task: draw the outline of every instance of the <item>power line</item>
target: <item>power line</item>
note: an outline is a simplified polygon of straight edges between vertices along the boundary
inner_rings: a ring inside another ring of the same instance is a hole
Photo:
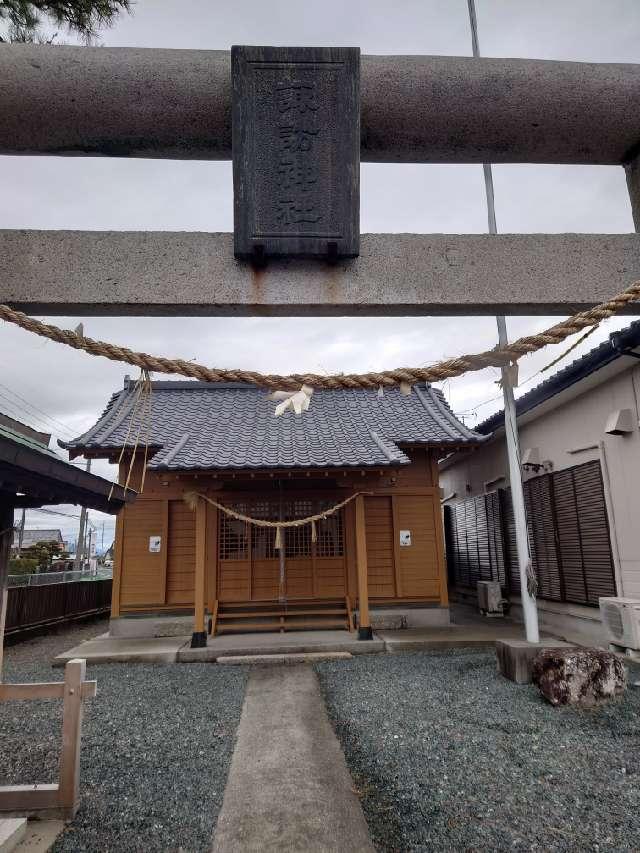
[[[66,435],[56,426],[48,423],[40,416],[28,410],[20,404],[6,395],[0,392],[0,398],[3,400],[2,407],[10,417],[27,424],[40,431],[51,434],[61,434],[70,439],[70,434]]]
[[[20,401],[21,405],[0,392],[0,397],[6,400],[19,411],[22,411],[30,417],[44,425],[48,420],[55,428],[55,432],[60,432],[67,433],[70,438],[75,437],[74,431],[69,427],[53,416],[51,416],[35,405],[30,402],[7,386],[0,382],[0,386],[11,395]],[[51,431],[52,427],[47,427],[47,431]],[[29,413],[29,409],[34,410]],[[36,413],[35,417],[33,412]]]
[[[64,423],[55,417],[50,415],[7,386],[0,382],[0,386],[10,393],[13,396],[20,400],[24,404],[38,412],[51,422],[56,423],[58,427],[68,432],[73,435],[73,430]]]
[[[49,515],[53,515],[71,518],[76,520],[80,519],[80,515],[76,514],[66,513],[58,510],[54,510],[47,508],[41,507],[39,508],[32,508],[28,511],[41,513]],[[92,524],[94,522],[89,522]]]

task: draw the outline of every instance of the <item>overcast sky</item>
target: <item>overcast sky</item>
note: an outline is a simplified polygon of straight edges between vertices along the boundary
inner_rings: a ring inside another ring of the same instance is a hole
[[[493,318],[362,318],[332,319],[233,319],[55,318],[51,321],[70,328],[83,319],[86,334],[152,352],[195,359],[221,367],[259,368],[264,371],[358,371],[428,363],[446,357],[493,346],[497,340]],[[100,35],[101,43],[111,46],[228,49],[231,44],[356,45],[365,53],[409,53],[467,55],[471,53],[466,0],[398,0],[393,4],[379,0],[325,0],[321,3],[280,0],[138,0],[134,12]],[[225,163],[86,158],[0,157],[0,228],[127,229],[229,231],[233,230],[231,164]],[[635,0],[476,0],[482,55],[606,62],[640,62],[640,4]],[[5,325],[0,326],[0,358],[5,365],[0,386],[0,410],[65,439],[87,430],[130,368],[78,353]],[[619,167],[503,166],[494,167],[497,219],[500,232],[628,232],[633,230],[623,171]],[[361,175],[361,231],[479,233],[486,231],[486,213],[481,166],[363,164]],[[471,427],[499,407],[496,371],[490,370],[446,383],[444,389],[452,406]],[[557,347],[521,361],[521,379],[526,380],[563,350]],[[75,520],[31,512],[26,526],[60,526],[68,538]],[[511,337],[544,328],[553,318],[510,318]],[[610,320],[561,366],[631,320]],[[99,461],[93,469],[111,478],[115,468]],[[113,521],[107,517],[105,542],[112,541]],[[523,392],[536,385],[537,378],[522,387]],[[91,513],[100,526],[104,517]]]

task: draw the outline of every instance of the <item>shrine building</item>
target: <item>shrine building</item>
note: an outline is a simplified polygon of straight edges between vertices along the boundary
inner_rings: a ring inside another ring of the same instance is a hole
[[[142,493],[119,513],[116,530],[111,634],[153,635],[176,623],[195,620],[193,645],[205,645],[207,633],[341,628],[358,631],[365,640],[380,619],[397,615],[409,626],[448,623],[448,602],[438,460],[452,451],[477,446],[488,439],[466,428],[453,414],[440,391],[424,384],[414,386],[406,396],[396,387],[381,391],[360,389],[315,390],[308,411],[274,416],[275,404],[265,391],[248,384],[162,381],[151,383],[150,417],[145,419],[136,382],[126,378],[123,389],[113,394],[103,414],[88,432],[66,445],[72,457],[104,458],[120,463],[120,484],[132,469],[130,487],[140,491],[146,449],[146,470]],[[276,533],[277,524],[324,513],[314,524],[280,528],[281,548]],[[265,528],[233,515],[273,523]],[[141,439],[134,453],[136,434]]]

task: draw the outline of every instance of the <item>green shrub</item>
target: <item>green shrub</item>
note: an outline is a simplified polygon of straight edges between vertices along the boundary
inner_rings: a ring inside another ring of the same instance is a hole
[[[13,574],[17,575],[22,574],[31,574],[37,572],[38,562],[36,559],[20,558],[13,558],[9,560],[9,574]]]

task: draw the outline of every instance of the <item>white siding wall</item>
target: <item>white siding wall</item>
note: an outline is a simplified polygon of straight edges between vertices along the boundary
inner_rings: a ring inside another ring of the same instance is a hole
[[[572,449],[603,443],[610,481],[612,502],[609,510],[613,557],[619,571],[619,595],[640,598],[640,436],[635,388],[640,390],[640,365],[629,368],[575,398],[519,427],[522,454],[528,447],[539,447],[541,461],[551,460],[556,471],[602,457],[599,448],[570,453]],[[440,482],[445,496],[456,491],[455,501],[485,492],[484,483],[504,474],[506,479],[496,485],[508,485],[508,470],[504,438],[500,437],[475,452],[459,456],[459,461],[441,471]],[[634,414],[634,432],[628,435],[612,436],[604,433],[607,418],[613,410],[629,408]]]

